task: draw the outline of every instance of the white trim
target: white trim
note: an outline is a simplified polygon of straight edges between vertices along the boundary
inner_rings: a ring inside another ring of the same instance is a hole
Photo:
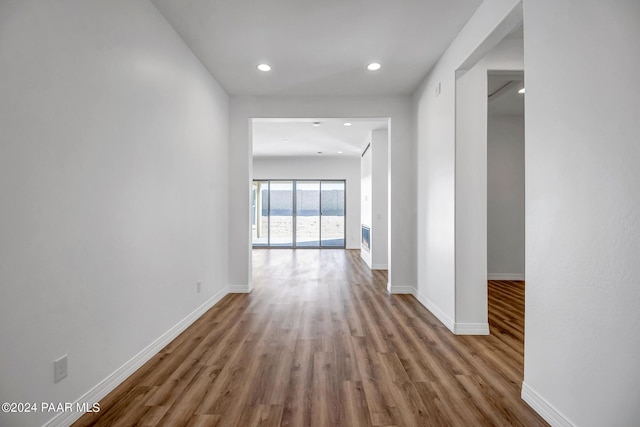
[[[390,294],[411,294],[441,322],[453,333],[457,335],[490,335],[489,324],[487,323],[456,323],[449,317],[438,307],[424,296],[418,292],[415,288],[408,286],[394,286],[389,283],[388,282],[387,289]]]
[[[455,326],[454,321],[450,318],[437,306],[422,294],[417,291],[413,294],[419,302],[424,306],[445,326],[452,332],[454,332]]]
[[[521,397],[527,404],[553,427],[575,427],[575,425],[548,402],[523,381],[522,386]]]
[[[232,285],[227,288],[227,292],[231,294],[237,294],[250,293],[251,291],[250,287],[247,285]]]
[[[74,402],[74,408],[77,404],[88,403],[89,407],[102,399],[142,366],[204,314],[208,310],[229,293],[229,288],[224,288],[166,332],[111,374]],[[85,413],[79,412],[62,412],[44,424],[43,427],[65,427],[70,425],[79,419]]]
[[[410,286],[404,286],[392,285],[389,281],[387,285],[387,290],[389,294],[408,294],[415,295],[416,291],[414,287]]]
[[[525,274],[521,273],[489,273],[488,276],[488,280],[503,280],[524,281],[525,279]]]
[[[454,323],[454,334],[459,335],[490,335],[489,327],[489,323]]]
[[[388,265],[386,264],[372,264],[371,267],[372,270],[388,270]]]
[[[361,259],[366,263],[369,268],[371,268],[371,253],[363,248],[361,248],[360,255]]]

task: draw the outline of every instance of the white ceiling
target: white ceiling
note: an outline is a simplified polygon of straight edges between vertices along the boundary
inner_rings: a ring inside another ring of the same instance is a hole
[[[307,119],[253,119],[253,153],[254,157],[290,156],[294,157],[313,156],[324,156],[359,157],[363,149],[370,140],[369,135],[371,130],[388,128],[388,119],[354,119],[332,118],[309,118]],[[319,122],[320,126],[314,127],[312,122]],[[345,121],[353,124],[350,126],[344,126]]]
[[[412,93],[483,0],[240,0],[151,0],[227,92],[232,95],[375,95]],[[348,119],[310,119],[254,121],[253,142],[254,156],[318,156],[318,150],[325,156],[359,156],[372,129],[386,128],[387,120],[350,119],[354,126],[346,127],[342,124]],[[372,61],[380,62],[383,68],[376,72],[366,71],[366,65]],[[255,67],[264,62],[273,66],[269,73],[259,72]],[[311,126],[312,121],[322,121],[320,128]]]
[[[242,0],[151,0],[229,94],[262,95],[409,94],[414,90],[480,4],[481,0]],[[372,61],[381,62],[382,70],[370,73],[365,67]],[[255,65],[267,61],[273,68],[267,73],[258,72]]]

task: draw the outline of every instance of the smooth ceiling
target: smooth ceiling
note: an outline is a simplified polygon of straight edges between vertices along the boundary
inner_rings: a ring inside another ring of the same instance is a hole
[[[151,0],[227,92],[232,95],[354,95],[411,94],[480,4],[481,0],[339,0],[310,1],[303,0]],[[256,71],[256,64],[268,62],[274,68],[268,74]],[[380,62],[383,68],[374,74],[364,68],[372,61]]]
[[[370,130],[387,129],[388,125],[388,119],[353,119],[331,118],[310,118],[306,119],[253,119],[253,157],[281,157],[285,156],[300,157],[312,156],[335,157],[360,157],[363,149],[370,140]],[[312,122],[319,122],[320,126],[314,127]],[[350,126],[344,126],[345,121],[353,124]]]

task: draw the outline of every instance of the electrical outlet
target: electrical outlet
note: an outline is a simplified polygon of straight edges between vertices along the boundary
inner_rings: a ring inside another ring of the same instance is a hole
[[[56,383],[63,379],[63,378],[67,377],[67,367],[68,357],[69,356],[65,355],[60,358],[54,361],[54,382]]]
[[[198,294],[199,293],[201,292],[201,282],[199,281],[198,280],[196,288]]]

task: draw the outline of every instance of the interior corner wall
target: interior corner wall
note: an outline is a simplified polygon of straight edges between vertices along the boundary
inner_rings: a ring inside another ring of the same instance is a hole
[[[361,157],[361,209],[361,226],[367,226],[371,231],[372,221],[372,157],[371,142],[370,137],[367,143],[368,147]],[[371,242],[369,238],[369,248],[365,248],[361,242],[361,257],[371,269],[372,256],[371,258]]]
[[[601,1],[593,0],[526,0],[524,7],[526,146],[526,290],[524,398],[553,425],[600,426],[636,426],[640,417],[640,362],[640,288],[637,283],[640,276],[640,195],[638,184],[640,100],[636,91],[640,56],[635,41],[640,40],[640,2],[624,0]]]
[[[524,280],[525,245],[524,232],[525,228],[524,153],[524,115],[498,115],[490,114],[488,118],[487,141],[487,264],[488,278],[498,280]]]
[[[473,329],[488,334],[487,277],[487,116],[487,70],[483,59],[471,69],[460,72],[456,82],[455,191],[455,272],[456,302],[455,321],[457,334],[460,325],[465,325],[465,329]]]
[[[31,1],[0,2],[0,192],[3,196],[0,219],[0,343],[0,401],[11,402],[74,402],[138,355],[140,361],[150,354],[140,354],[195,312],[223,295],[228,284],[227,265],[228,216],[225,207],[228,199],[228,97],[151,3],[145,0],[117,1]],[[38,411],[34,413],[0,413],[1,426],[40,426],[57,414]],[[53,361],[66,353],[68,357],[68,377],[57,383],[53,382]],[[196,293],[196,282],[202,282],[202,292]]]
[[[456,113],[456,70],[469,68],[494,47],[522,21],[521,2],[514,0],[490,0],[483,2],[437,63],[413,96],[414,136],[416,141],[417,177],[417,284],[416,295],[419,301],[431,311],[451,330],[455,330],[456,316]]]
[[[414,287],[416,266],[415,259],[415,159],[411,136],[411,104],[409,95],[384,96],[232,96],[230,100],[230,199],[229,210],[235,214],[230,217],[230,234],[235,237],[230,240],[229,250],[230,260],[230,280],[232,285],[247,288],[251,286],[250,191],[252,176],[251,118],[328,118],[337,117],[360,118],[390,118],[391,127],[390,134],[390,228],[389,280],[404,286]]]
[[[388,268],[388,214],[389,206],[388,199],[389,169],[388,154],[389,146],[388,141],[389,137],[389,133],[387,129],[379,129],[371,131],[371,168],[372,172],[371,179],[371,196],[372,200],[371,213],[371,245],[372,249],[371,256],[371,268],[384,270]]]
[[[488,246],[487,239],[487,173],[488,70],[522,71],[524,67],[523,60],[523,42],[521,38],[508,38],[501,42],[484,56],[470,70],[459,70],[456,82],[455,191],[455,233],[456,333],[481,334],[488,334],[487,257]]]
[[[320,156],[316,157],[253,157],[253,180],[280,179],[346,180],[346,216],[345,220],[346,228],[346,249],[360,249],[360,157],[340,157]]]

